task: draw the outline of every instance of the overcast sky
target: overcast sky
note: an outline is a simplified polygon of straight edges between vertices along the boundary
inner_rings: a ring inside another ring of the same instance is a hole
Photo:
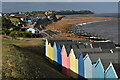
[[[5,2],[119,2],[120,0],[0,0],[0,1]]]

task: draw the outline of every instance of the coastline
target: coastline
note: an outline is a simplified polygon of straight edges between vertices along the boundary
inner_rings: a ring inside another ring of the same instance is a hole
[[[118,27],[117,20],[105,20],[103,21],[97,21],[93,22],[83,23],[75,25],[71,28],[69,32],[74,33],[78,35],[80,35],[80,34],[86,37],[87,38],[95,40],[101,40],[105,41],[108,40],[112,41],[116,44],[119,44],[118,39]],[[79,32],[82,31],[84,32]]]

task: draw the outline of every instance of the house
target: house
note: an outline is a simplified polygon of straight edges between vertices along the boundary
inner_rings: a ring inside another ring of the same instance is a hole
[[[32,20],[27,20],[28,23],[32,22]]]
[[[54,13],[51,11],[47,11],[43,14],[48,15]]]
[[[14,14],[9,15],[12,16],[12,17],[16,15]]]
[[[93,78],[92,73],[92,62],[88,54],[86,54],[86,55],[83,60],[84,60],[84,77],[87,78]]]
[[[109,78],[107,79],[112,78],[113,79],[118,78],[117,74],[114,68],[112,63],[110,63],[110,64],[106,70],[105,73],[105,78]]]
[[[75,55],[74,52],[74,51],[75,50],[71,49],[70,53],[69,57],[70,55],[70,75],[75,78],[78,78],[78,60]]]
[[[28,32],[35,33],[36,30],[32,28],[30,28],[25,31]]]
[[[94,68],[93,75],[94,73],[93,78],[104,78],[104,68],[100,58],[99,58],[95,64],[93,68]]]
[[[67,75],[70,76],[70,59],[69,55],[70,51],[70,46],[66,45],[63,45],[61,53],[62,57],[62,72]]]

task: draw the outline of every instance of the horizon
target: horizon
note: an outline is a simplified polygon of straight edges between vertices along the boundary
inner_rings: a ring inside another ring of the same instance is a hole
[[[118,3],[116,2],[2,2],[2,12],[5,13],[21,12],[25,12],[40,11],[50,11],[48,10],[53,11],[58,11],[65,10],[63,11],[70,10],[78,11],[83,10],[89,10],[95,13],[118,13]]]

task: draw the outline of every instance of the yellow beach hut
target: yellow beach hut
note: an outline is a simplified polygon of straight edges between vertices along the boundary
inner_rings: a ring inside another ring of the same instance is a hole
[[[50,42],[49,47],[49,57],[53,62],[54,58],[54,46],[53,48]]]
[[[78,78],[78,59],[76,59],[74,52],[74,51],[75,50],[71,49],[70,53],[69,57],[70,55],[70,75],[74,78]]]

